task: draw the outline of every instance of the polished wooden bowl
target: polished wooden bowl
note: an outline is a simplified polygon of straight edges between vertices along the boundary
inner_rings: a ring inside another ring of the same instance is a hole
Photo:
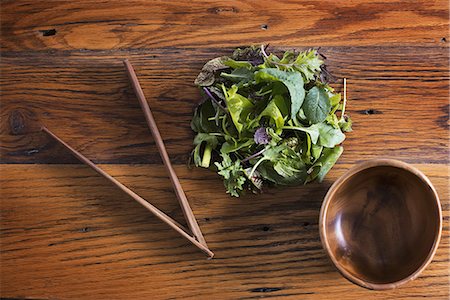
[[[337,269],[349,280],[363,287],[378,290],[395,288],[417,277],[431,261],[438,246],[442,230],[442,213],[438,194],[429,179],[417,169],[403,162],[389,159],[376,159],[361,164],[351,169],[333,184],[326,196],[321,209],[319,225],[322,244]]]

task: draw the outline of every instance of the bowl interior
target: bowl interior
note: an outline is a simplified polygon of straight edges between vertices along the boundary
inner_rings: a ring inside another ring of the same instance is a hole
[[[440,219],[438,200],[432,188],[419,176],[405,169],[393,166],[374,166],[360,171],[352,175],[343,181],[330,196],[328,200],[328,207],[323,217],[325,238],[327,239],[330,255],[341,268],[356,278],[365,282],[376,284],[386,284],[396,282],[406,278],[419,269],[429,258],[430,254],[439,235]]]

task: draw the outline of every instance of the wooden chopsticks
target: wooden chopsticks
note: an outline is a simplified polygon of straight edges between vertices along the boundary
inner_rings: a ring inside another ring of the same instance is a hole
[[[68,150],[77,158],[82,162],[90,167],[98,173],[108,180],[114,185],[123,191],[140,204],[146,208],[162,221],[168,225],[205,253],[211,258],[214,256],[213,252],[209,250],[206,246],[202,244],[193,237],[187,233],[187,230],[180,224],[160,210],[151,204],[131,190],[116,179],[107,173],[92,162],[79,152],[66,143],[60,138],[52,132],[46,127],[42,127],[42,130],[62,145]]]
[[[172,166],[166,149],[164,143],[138,80],[138,79],[131,64],[126,58],[123,62],[125,66],[127,73],[145,116],[148,126],[156,143],[159,152],[170,178],[172,185],[181,207],[189,228],[193,235],[189,234],[187,229],[141,197],[92,162],[65,142],[46,127],[42,127],[42,130],[66,148],[76,157],[82,162],[90,167],[128,195],[151,212],[157,217],[205,253],[211,258],[215,255],[208,247],[184,192],[177,176]]]
[[[177,176],[172,166],[165,146],[144,94],[134,70],[128,59],[123,60],[128,76],[145,116],[149,128],[155,141],[161,157],[169,175],[172,185],[185,217],[189,228],[200,243],[207,247],[206,242],[200,229]]]

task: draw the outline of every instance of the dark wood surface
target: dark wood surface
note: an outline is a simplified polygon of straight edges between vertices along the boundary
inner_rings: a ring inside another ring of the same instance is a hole
[[[224,299],[272,297],[299,299],[390,299],[426,297],[443,300],[449,298],[449,130],[449,64],[448,1],[347,1],[189,1],[5,1],[1,2],[1,200],[0,222],[1,228],[1,297],[21,299],[120,299]],[[339,79],[335,86],[339,91],[344,76],[348,79],[348,109],[354,121],[354,132],[347,135],[344,154],[323,184],[271,190],[262,195],[234,199],[227,196],[217,175],[206,170],[186,168],[193,136],[189,124],[193,108],[201,97],[192,82],[206,60],[229,52],[236,47],[253,43],[269,43],[273,49],[322,47],[330,70]],[[419,278],[396,290],[381,292],[372,292],[350,284],[333,268],[319,242],[318,215],[323,197],[333,181],[355,163],[377,157],[396,158],[413,164],[428,175],[440,194],[444,218],[442,242],[433,261]],[[122,58],[129,58],[135,68],[166,144],[170,157],[210,248],[217,256],[211,261],[146,211],[78,161],[39,130],[43,123],[85,155],[177,220],[183,222],[181,211],[121,62]]]

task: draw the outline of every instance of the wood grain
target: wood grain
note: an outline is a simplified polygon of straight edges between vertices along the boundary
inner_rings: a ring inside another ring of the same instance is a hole
[[[2,179],[1,212],[2,262],[1,275],[2,297],[14,297],[25,295],[30,298],[85,299],[111,298],[194,299],[247,299],[282,296],[291,299],[329,298],[344,294],[346,299],[391,299],[425,297],[432,299],[446,299],[448,295],[449,224],[450,208],[448,201],[448,174],[446,165],[414,165],[430,177],[441,198],[444,214],[444,226],[441,244],[433,261],[419,278],[399,289],[383,292],[372,292],[351,284],[341,277],[333,268],[320,244],[318,228],[318,215],[322,199],[331,183],[352,165],[339,163],[324,183],[278,190],[270,190],[261,195],[237,199],[223,195],[223,185],[215,175],[206,170],[195,169],[189,172],[183,165],[175,168],[210,247],[217,255],[210,261],[145,210],[87,167],[80,165],[2,165]],[[107,171],[155,205],[181,221],[183,217],[162,165],[129,166],[125,165],[100,165]]]
[[[0,212],[1,240],[0,297],[16,299],[244,299],[267,298],[306,299],[382,299],[449,298],[449,168],[449,8],[448,1],[375,1],[365,0],[345,1],[243,1],[81,0],[77,1],[3,0],[0,11],[0,99]],[[344,154],[323,184],[268,191],[263,195],[234,199],[227,196],[218,176],[206,170],[188,170],[185,165],[192,147],[192,133],[189,126],[193,108],[201,99],[192,82],[206,60],[231,52],[234,47],[269,42],[272,49],[321,47],[331,71],[339,80],[334,86],[340,91],[343,77],[348,78],[348,109],[354,121],[354,132],[347,134]],[[439,192],[444,212],[444,229],[441,244],[432,263],[418,279],[398,289],[384,292],[371,292],[350,284],[335,271],[320,244],[318,228],[318,214],[323,197],[333,181],[354,163],[376,157],[396,158],[414,164],[428,175]],[[174,166],[208,243],[217,256],[210,261],[146,211],[85,166],[80,165],[69,153],[38,131],[43,123],[78,150],[160,209],[181,222],[183,217],[138,103],[129,84],[121,60],[128,57],[135,67]]]
[[[144,207],[155,216],[182,236],[210,257],[211,259],[214,254],[208,249],[205,242],[201,243],[196,239],[198,239],[196,235],[191,233],[182,225],[144,199],[108,173],[103,170],[76,150],[62,140],[51,131],[45,127],[42,127],[42,131],[46,133],[60,144],[65,147],[67,151],[72,153],[71,154],[93,170],[98,174],[109,181],[112,185],[126,194],[131,198]],[[188,203],[186,197],[184,200],[189,209],[191,216],[190,220],[186,214],[186,208],[182,205],[185,203],[180,203],[180,207],[182,208],[188,226],[191,226],[190,222],[193,219],[198,228],[196,220]],[[179,192],[175,189],[176,194],[178,199]]]
[[[3,142],[1,153],[5,162],[16,163],[66,163],[75,161],[44,136],[35,132],[42,122],[96,163],[160,163],[160,158],[153,140],[148,132],[144,117],[123,69],[121,59],[128,56],[135,67],[159,128],[164,134],[164,141],[173,163],[185,164],[192,148],[193,135],[189,125],[194,107],[201,99],[193,81],[205,61],[219,55],[229,53],[232,49],[190,50],[174,48],[164,48],[138,52],[118,52],[113,55],[97,53],[87,55],[80,53],[57,53],[51,56],[40,53],[28,53],[6,52],[2,60],[2,80],[1,134]],[[443,163],[448,161],[448,107],[449,78],[448,63],[449,53],[446,47],[331,47],[320,50],[326,55],[331,72],[340,78],[348,77],[348,110],[354,121],[355,133],[349,133],[345,145],[346,151],[343,158],[348,163],[381,156],[387,156],[411,162]],[[342,80],[333,85],[338,89],[342,90]]]
[[[172,46],[192,48],[208,48],[214,46],[233,46],[251,43],[270,43],[280,45],[311,45],[316,46],[343,45],[347,46],[374,45],[408,45],[415,44],[428,45],[449,44],[444,39],[449,39],[448,30],[448,1],[443,0],[435,1],[373,1],[367,0],[339,2],[335,1],[260,1],[256,0],[246,1],[150,1],[141,0],[127,1],[41,1],[29,0],[21,1],[20,5],[11,0],[2,2],[2,49],[7,50],[79,50],[143,49]]]

